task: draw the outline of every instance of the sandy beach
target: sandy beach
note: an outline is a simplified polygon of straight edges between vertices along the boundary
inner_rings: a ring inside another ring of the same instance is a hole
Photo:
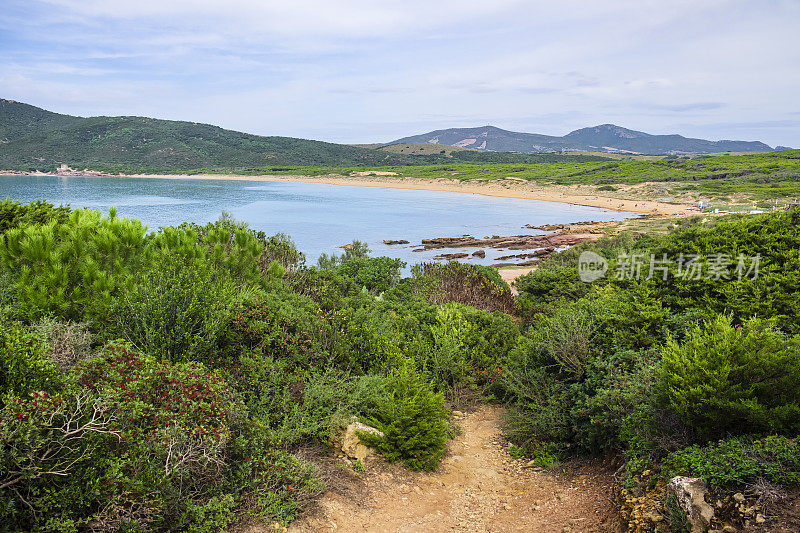
[[[426,179],[387,176],[384,172],[369,175],[361,172],[356,176],[331,175],[315,176],[289,175],[259,175],[251,176],[226,174],[170,175],[136,174],[125,177],[176,179],[225,180],[318,183],[341,186],[372,187],[453,192],[498,197],[526,199],[573,204],[641,214],[658,214],[670,216],[676,216],[688,213],[691,205],[645,200],[601,196],[581,190],[581,186],[540,186],[534,183],[505,180],[496,180],[490,183],[468,182],[444,178],[436,179]]]

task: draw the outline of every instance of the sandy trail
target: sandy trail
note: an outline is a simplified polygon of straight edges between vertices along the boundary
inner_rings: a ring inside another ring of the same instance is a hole
[[[450,443],[448,454],[435,473],[411,473],[397,465],[387,465],[380,459],[373,461],[364,474],[359,494],[327,492],[312,513],[292,524],[288,531],[297,533],[314,532],[502,532],[511,531],[568,533],[614,531],[614,507],[609,498],[611,473],[593,464],[571,465],[563,472],[548,472],[509,457],[500,428],[501,408],[485,406],[459,420],[464,432]]]
[[[517,278],[536,270],[536,267],[513,267],[500,269],[498,271],[501,277],[511,288],[512,294],[517,295],[519,294],[518,290],[512,284]]]

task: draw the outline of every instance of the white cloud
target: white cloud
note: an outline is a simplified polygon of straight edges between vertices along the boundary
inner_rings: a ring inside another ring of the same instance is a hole
[[[388,2],[357,0],[328,1],[164,0],[7,0],[9,8],[0,13],[0,25],[8,30],[0,38],[7,60],[0,64],[0,95],[63,111],[81,114],[139,114],[210,122],[255,133],[303,136],[346,142],[388,140],[425,130],[488,123],[510,128],[556,134],[607,121],[654,133],[704,134],[711,137],[762,136],[766,142],[800,145],[800,133],[778,122],[794,110],[800,81],[800,39],[794,23],[800,19],[800,3],[789,0],[767,0],[758,4],[744,0],[639,0],[593,1],[456,0]]]

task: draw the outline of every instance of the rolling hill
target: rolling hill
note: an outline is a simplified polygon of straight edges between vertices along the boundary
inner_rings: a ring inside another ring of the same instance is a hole
[[[206,124],[128,116],[83,118],[55,113],[23,103],[0,99],[0,170],[53,170],[62,163],[74,167],[128,172],[141,170],[170,172],[185,169],[219,169],[230,170],[289,165],[368,166],[420,164],[431,162],[414,156],[297,138],[253,135],[229,130]]]
[[[530,133],[512,132],[492,126],[473,128],[451,128],[403,138],[388,144],[415,143],[424,143],[448,145],[483,151],[537,153],[580,150],[614,153],[657,154],[702,154],[722,152],[765,152],[773,150],[770,146],[758,141],[733,141],[729,140],[713,141],[689,138],[678,135],[653,135],[620,127],[612,124],[604,124],[598,126],[578,129],[562,137]]]

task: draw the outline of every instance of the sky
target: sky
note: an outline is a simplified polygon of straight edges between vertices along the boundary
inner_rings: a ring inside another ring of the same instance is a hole
[[[510,130],[559,135],[586,126],[610,123],[655,134],[676,134],[711,139],[761,140],[770,145],[800,146],[800,0],[459,0],[216,0],[1,0],[0,5],[0,98],[17,100],[58,112],[76,115],[135,115],[210,123],[249,133],[290,136],[346,143],[384,142],[437,129],[493,125]]]

